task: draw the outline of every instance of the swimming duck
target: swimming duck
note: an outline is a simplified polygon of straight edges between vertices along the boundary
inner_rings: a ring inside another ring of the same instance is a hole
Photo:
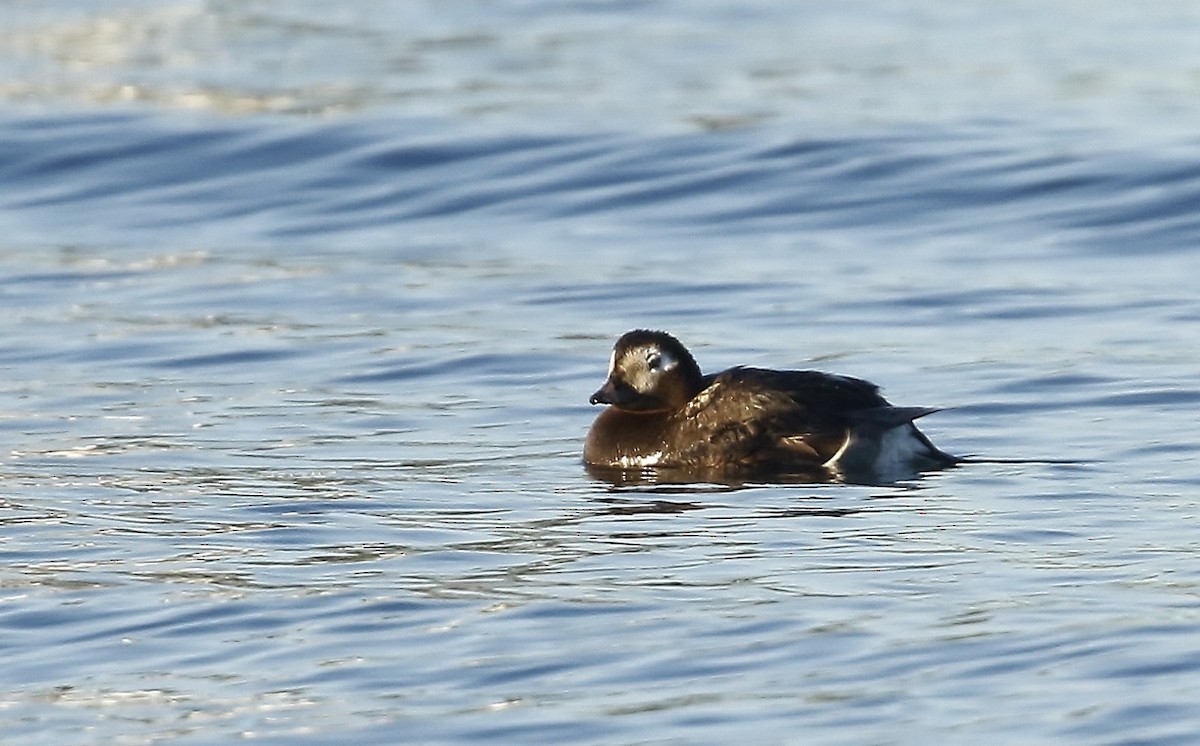
[[[664,332],[639,329],[624,333],[615,343],[605,384],[590,397],[591,404],[610,404],[596,419],[587,436],[583,459],[589,466],[626,469],[651,467],[728,474],[789,473],[835,480],[862,481],[890,480],[913,475],[920,470],[950,466],[958,460],[936,448],[912,421],[937,409],[893,406],[881,396],[877,386],[865,380],[820,372],[737,367],[705,376],[689,351],[676,338]]]

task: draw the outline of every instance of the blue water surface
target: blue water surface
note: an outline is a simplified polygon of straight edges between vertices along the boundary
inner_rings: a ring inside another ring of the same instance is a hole
[[[367,76],[366,106],[235,109],[247,80],[269,90],[266,57],[200,68],[217,77],[210,110],[195,113],[163,92],[177,85],[155,34],[132,35],[154,53],[86,68],[58,88],[0,90],[0,508],[0,733],[9,742],[495,743],[775,743],[1191,743],[1200,727],[1200,477],[1197,429],[1200,142],[1186,132],[1130,126],[1123,105],[1141,93],[1117,82],[1095,95],[1113,104],[1104,120],[1044,110],[911,116],[920,102],[887,99],[884,120],[832,126],[717,82],[720,121],[692,116],[683,66],[672,99],[645,98],[653,116],[674,112],[672,127],[534,116],[549,84],[632,105],[641,84],[605,95],[574,76],[609,48],[616,10],[573,2],[559,47],[534,44],[559,28],[531,4],[492,12],[493,38],[463,33],[435,6],[414,2],[427,36],[382,35],[426,64]],[[894,485],[610,485],[585,473],[579,455],[613,340],[641,325],[675,332],[709,371],[737,364],[830,370],[875,380],[898,405],[945,407],[921,423],[940,448],[980,460]],[[726,17],[764,38],[778,11],[753,3],[744,17],[706,3],[685,19],[668,3],[623,3],[675,52],[712,65],[712,24]],[[284,23],[280,10],[209,9],[249,48],[290,28],[301,60],[347,35],[367,40],[363,6],[351,3],[325,26]],[[469,59],[503,60],[477,90],[450,88],[408,113],[401,70],[436,83]],[[204,40],[227,28],[169,3],[140,15],[105,6],[123,25]],[[18,19],[52,50],[83,29],[99,61],[110,44],[100,21],[23,10]],[[968,49],[939,34],[925,55],[1004,62],[1013,47]],[[84,97],[123,64],[140,96],[120,103]],[[896,10],[861,22],[866,37],[920,22]],[[1083,36],[1104,39],[1126,14],[1104,4]],[[886,86],[860,70],[855,112]],[[966,4],[944,29],[977,28],[982,6]],[[321,71],[363,76],[367,63],[349,54]],[[731,51],[746,69],[763,60],[748,41]],[[1155,38],[1146,19],[1120,45]],[[544,71],[524,63],[535,49],[551,50]],[[927,76],[919,53],[896,74]],[[825,8],[829,33],[854,19]],[[499,118],[475,96],[509,102]],[[954,101],[974,101],[961,80]]]

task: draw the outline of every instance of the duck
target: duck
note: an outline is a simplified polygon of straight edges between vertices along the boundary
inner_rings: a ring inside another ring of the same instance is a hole
[[[706,376],[684,344],[664,331],[636,329],[621,335],[612,349],[606,382],[590,397],[590,403],[608,405],[595,419],[586,437],[582,457],[589,470],[672,470],[706,475],[804,475],[820,481],[889,482],[954,465],[960,460],[938,449],[913,422],[939,409],[892,406],[881,394],[878,386],[863,379],[811,370],[778,370],[740,366]]]

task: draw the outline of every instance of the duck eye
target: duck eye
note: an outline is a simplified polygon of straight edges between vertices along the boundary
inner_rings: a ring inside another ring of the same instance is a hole
[[[648,366],[652,371],[656,371],[660,369],[662,361],[661,357],[658,353],[652,352],[647,355],[646,361]]]

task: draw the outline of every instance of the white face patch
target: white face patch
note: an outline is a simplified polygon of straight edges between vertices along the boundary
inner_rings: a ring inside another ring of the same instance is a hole
[[[645,352],[647,365],[652,370],[656,370],[662,372],[666,372],[675,368],[678,364],[678,359],[668,351],[657,348],[650,348]]]
[[[617,358],[617,352],[615,347],[610,356],[610,359],[608,367],[608,376],[611,377],[615,369],[616,362]]]

